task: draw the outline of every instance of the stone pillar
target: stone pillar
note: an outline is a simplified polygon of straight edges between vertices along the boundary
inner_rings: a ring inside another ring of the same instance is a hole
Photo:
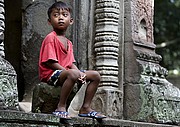
[[[4,18],[5,20],[4,13],[5,13],[4,6],[4,0],[1,0],[0,3],[0,21],[1,19],[0,28],[0,55],[1,57],[5,57],[4,48],[4,31],[5,27]]]
[[[5,22],[5,18],[4,14],[5,14],[4,4],[4,0],[0,0],[0,110],[19,110],[18,102],[18,98],[17,85],[16,73],[14,69],[10,63],[3,58],[5,57],[4,50],[4,43],[3,45],[4,40],[4,36]]]
[[[155,47],[153,36],[153,22],[154,4],[154,0],[126,0],[125,3],[125,66],[124,75],[125,73],[124,88],[124,118],[130,120],[143,121],[147,122],[166,123],[170,123],[172,124],[180,122],[180,90],[167,81],[165,77],[167,76],[168,71],[164,68],[159,65],[162,57],[155,53]]]
[[[119,52],[119,32],[120,34],[119,28],[120,8],[121,10],[120,5],[123,5],[122,1],[118,0],[96,0],[95,7],[95,34],[94,47],[96,63],[96,68],[99,72],[101,75],[101,83],[97,93],[97,95],[94,100],[95,100],[95,102],[94,106],[99,110],[109,117],[116,118],[122,118],[122,92],[119,88],[119,78],[118,80],[119,70],[118,60]]]

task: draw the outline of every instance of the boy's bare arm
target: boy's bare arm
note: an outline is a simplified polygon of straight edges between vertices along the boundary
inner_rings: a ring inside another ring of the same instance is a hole
[[[71,67],[71,69],[74,69],[79,70],[75,64],[73,63]]]
[[[54,70],[67,70],[65,68],[61,66],[58,62],[52,60],[48,60],[45,64],[49,67]]]

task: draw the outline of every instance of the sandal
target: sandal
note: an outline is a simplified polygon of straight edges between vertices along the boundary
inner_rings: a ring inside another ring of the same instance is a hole
[[[71,120],[71,117],[70,117],[68,112],[62,111],[57,111],[53,112],[54,115],[59,117],[61,119]]]
[[[78,114],[79,117],[87,117],[91,118],[100,119],[106,118],[106,116],[99,113],[95,111],[92,111],[88,113],[83,114],[85,113],[82,114]]]

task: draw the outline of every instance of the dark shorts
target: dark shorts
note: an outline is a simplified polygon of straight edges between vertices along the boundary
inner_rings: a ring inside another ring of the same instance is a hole
[[[48,84],[52,86],[57,86],[57,84],[56,84],[59,78],[62,71],[63,70],[55,70],[51,76],[50,77],[48,81]],[[84,73],[87,71],[85,70],[79,70]]]
[[[57,84],[56,84],[59,78],[62,71],[63,70],[55,70],[51,76],[48,81],[48,84],[53,86],[57,86]]]

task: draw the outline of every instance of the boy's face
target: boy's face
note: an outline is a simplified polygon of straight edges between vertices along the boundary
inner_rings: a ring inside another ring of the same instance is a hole
[[[49,20],[48,20],[51,25],[52,25],[54,29],[62,30],[66,30],[67,29],[69,25],[73,24],[73,19],[72,19],[69,11],[65,9],[56,9],[54,8],[51,13],[50,18]]]

